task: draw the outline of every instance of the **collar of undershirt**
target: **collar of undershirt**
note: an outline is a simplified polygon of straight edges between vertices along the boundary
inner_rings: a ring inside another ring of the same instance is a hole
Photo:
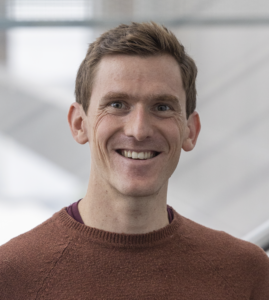
[[[81,200],[81,199],[76,202],[75,202],[68,207],[66,209],[68,214],[72,217],[78,222],[82,224],[84,224],[83,220],[82,219],[78,209],[78,205]],[[169,223],[171,223],[174,217],[173,214],[172,206],[171,208],[168,204],[167,207],[167,211],[168,215]]]
[[[72,210],[70,207],[64,208],[60,211],[58,215],[61,223],[71,229],[74,236],[78,234],[86,237],[97,242],[103,242],[108,243],[115,246],[134,247],[138,246],[139,247],[149,246],[157,243],[161,243],[173,237],[177,230],[179,226],[180,222],[179,218],[180,216],[176,214],[172,207],[168,206],[168,217],[171,209],[170,213],[173,217],[171,223],[164,227],[158,230],[147,233],[141,234],[132,234],[118,233],[110,232],[95,228],[84,225],[80,215],[76,215],[79,211],[73,208],[78,206],[78,202],[71,204]],[[81,222],[73,218],[74,214],[81,219]],[[73,216],[68,212],[72,212]]]

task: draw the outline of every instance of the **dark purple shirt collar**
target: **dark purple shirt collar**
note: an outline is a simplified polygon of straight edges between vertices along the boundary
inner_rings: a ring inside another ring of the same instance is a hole
[[[78,208],[78,204],[81,199],[79,201],[75,202],[68,207],[66,209],[68,214],[74,219],[78,222],[82,224],[84,224],[84,223],[79,212]],[[167,206],[167,211],[168,215],[169,223],[171,223],[173,219],[173,212],[172,208],[168,205]]]

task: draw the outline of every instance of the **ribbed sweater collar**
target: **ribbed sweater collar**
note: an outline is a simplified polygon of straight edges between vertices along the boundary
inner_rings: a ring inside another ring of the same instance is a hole
[[[96,241],[113,244],[115,247],[116,245],[123,246],[149,246],[156,243],[160,243],[168,238],[174,234],[177,230],[180,224],[180,215],[173,210],[174,218],[172,222],[163,228],[158,230],[143,234],[122,234],[110,232],[87,226],[76,221],[67,213],[66,208],[64,208],[60,211],[54,215],[62,224],[70,229],[73,235],[82,235],[86,238],[93,239]]]

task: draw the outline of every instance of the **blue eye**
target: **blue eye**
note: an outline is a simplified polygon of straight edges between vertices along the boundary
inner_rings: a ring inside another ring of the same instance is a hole
[[[167,105],[158,105],[157,108],[158,111],[165,111],[170,110],[169,106]]]
[[[124,106],[123,105],[121,102],[115,102],[111,103],[111,105],[113,108],[120,109]]]

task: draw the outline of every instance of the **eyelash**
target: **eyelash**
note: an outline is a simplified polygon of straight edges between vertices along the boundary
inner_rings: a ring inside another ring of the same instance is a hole
[[[164,107],[165,106],[167,108],[169,108],[164,111],[166,111],[172,110],[170,106],[166,104],[158,104],[156,107],[157,109],[162,106]],[[157,110],[159,111],[163,111],[163,110]]]
[[[125,105],[121,102],[119,101],[116,101],[112,102],[108,105],[110,106],[114,108],[115,108],[116,108],[116,107],[114,107],[113,104],[120,104],[121,106],[122,107],[118,108],[118,106],[117,109],[120,109]]]
[[[172,107],[166,104],[159,104],[161,103],[154,105],[154,110],[159,111],[157,112],[161,112],[172,111],[173,109]],[[120,101],[114,101],[108,104],[111,107],[119,110],[127,107],[127,106],[124,102]],[[164,110],[158,110],[159,106],[160,107],[162,106],[168,108]],[[116,107],[113,105],[120,105],[120,107]]]

